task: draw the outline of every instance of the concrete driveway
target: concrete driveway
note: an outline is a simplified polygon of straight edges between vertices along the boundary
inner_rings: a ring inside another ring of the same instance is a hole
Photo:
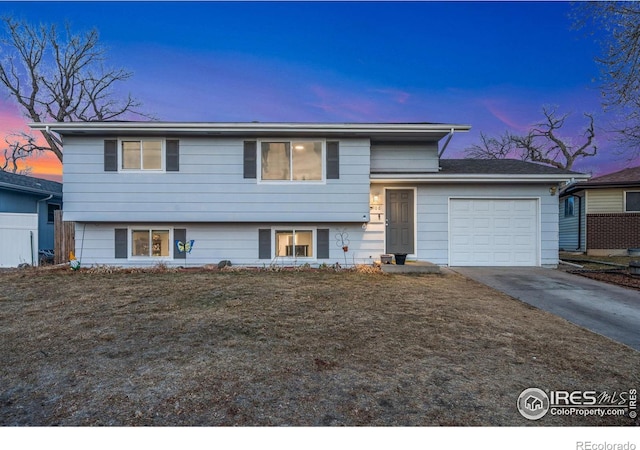
[[[640,291],[622,288],[553,269],[537,268],[465,267],[457,267],[452,270],[538,308],[548,311],[573,323],[627,345],[640,351]]]

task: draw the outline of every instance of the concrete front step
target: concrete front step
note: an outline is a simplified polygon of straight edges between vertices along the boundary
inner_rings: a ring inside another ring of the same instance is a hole
[[[432,263],[424,261],[407,261],[405,265],[387,264],[381,264],[381,268],[384,273],[402,273],[429,274],[440,273],[440,267]]]

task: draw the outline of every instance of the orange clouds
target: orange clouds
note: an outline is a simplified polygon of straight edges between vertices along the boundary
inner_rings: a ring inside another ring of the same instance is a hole
[[[17,132],[31,132],[26,119],[22,117],[16,106],[10,103],[0,100],[0,161],[4,162],[3,152],[7,145],[5,139],[10,135]],[[54,154],[49,151],[41,155],[35,156],[24,161],[19,164],[19,168],[30,167],[32,176],[58,181],[62,180],[62,165]]]

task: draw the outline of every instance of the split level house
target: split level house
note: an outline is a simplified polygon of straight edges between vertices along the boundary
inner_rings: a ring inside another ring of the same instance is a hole
[[[178,266],[211,264],[225,259],[239,265],[262,266],[273,264],[369,264],[380,260],[382,254],[406,254],[408,259],[453,266],[555,266],[558,261],[558,186],[572,179],[587,179],[586,175],[516,160],[453,160],[440,157],[453,135],[471,129],[465,125],[418,123],[214,123],[92,122],[31,124],[35,130],[48,129],[61,135],[64,143],[64,220],[75,222],[75,253],[84,266],[94,264],[138,266],[162,263]]]
[[[640,166],[638,166],[567,185],[560,194],[560,219],[560,249],[567,251],[577,251],[594,255],[627,254],[629,249],[640,249]]]
[[[37,265],[45,251],[50,256],[54,248],[54,212],[62,208],[62,184],[54,181],[23,175],[0,171],[0,267],[16,267],[21,264]]]

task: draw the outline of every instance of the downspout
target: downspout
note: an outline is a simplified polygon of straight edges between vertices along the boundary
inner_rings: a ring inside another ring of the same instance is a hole
[[[438,158],[441,158],[448,145],[452,138],[455,130],[453,129],[455,128],[451,128],[451,129],[448,135],[447,134],[447,139],[444,144],[438,155]]]
[[[582,198],[578,196],[576,196],[578,199],[578,204],[579,202],[578,209],[578,239],[577,244],[578,246],[576,250],[580,251],[581,249],[581,241],[582,235],[581,231],[582,225]]]
[[[31,255],[31,266],[34,266],[35,263],[34,258],[34,245],[33,240],[34,236],[33,231],[30,231],[30,237]]]
[[[36,211],[38,223],[38,233],[40,229],[40,204],[41,202],[45,202],[53,198],[53,194],[50,194],[48,197],[38,200],[36,204]],[[32,250],[32,260],[33,258],[33,233],[31,238]],[[39,241],[39,247],[40,245],[40,239]],[[38,251],[39,253],[39,248]]]
[[[58,145],[62,147],[63,145],[62,141],[56,136],[55,135],[51,133],[49,125],[46,125],[45,130],[48,136],[50,136]]]

